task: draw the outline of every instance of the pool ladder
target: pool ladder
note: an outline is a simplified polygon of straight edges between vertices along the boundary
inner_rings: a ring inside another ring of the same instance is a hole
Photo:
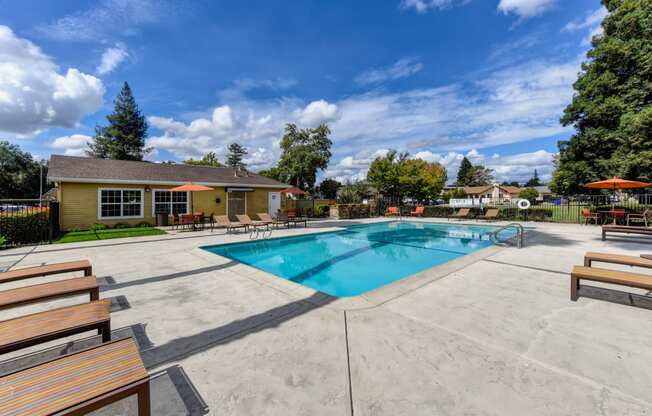
[[[252,228],[249,235],[250,240],[257,240],[260,236],[264,239],[270,238],[272,234],[272,228],[268,225],[266,229],[260,230],[259,228],[261,227],[252,227]]]
[[[506,225],[491,233],[490,234],[490,239],[494,244],[499,245],[506,246],[508,241],[515,239],[516,241],[516,245],[520,250],[524,245],[524,228],[521,224],[517,223],[511,223]],[[517,232],[516,236],[501,241],[498,237],[498,233],[511,228],[515,228]]]

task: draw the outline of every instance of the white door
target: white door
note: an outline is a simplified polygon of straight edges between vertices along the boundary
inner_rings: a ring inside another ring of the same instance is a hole
[[[277,214],[280,209],[281,205],[281,197],[280,192],[269,192],[268,195],[268,212],[272,217],[276,218]]]

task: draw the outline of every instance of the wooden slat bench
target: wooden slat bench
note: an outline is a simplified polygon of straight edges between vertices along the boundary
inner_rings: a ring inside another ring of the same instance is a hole
[[[0,321],[0,353],[5,353],[60,338],[96,329],[102,336],[103,342],[108,342],[110,338],[110,299],[104,299],[98,301],[55,309],[23,316],[8,320]]]
[[[591,267],[593,262],[598,262],[616,264],[625,265],[635,267],[652,268],[652,260],[641,257],[625,255],[613,254],[609,253],[587,252],[584,258],[584,266]]]
[[[149,378],[133,338],[128,338],[100,345],[0,377],[0,414],[13,416],[82,415],[96,410],[134,394],[138,394],[138,416],[150,416],[150,401]]]
[[[70,272],[83,271],[85,276],[92,276],[92,268],[91,263],[87,260],[83,260],[81,261],[76,261],[29,267],[5,272],[0,272],[0,283],[9,282],[29,278],[45,276]]]
[[[89,293],[91,301],[99,300],[99,286],[95,276],[87,276],[46,283],[2,291],[0,291],[0,310],[24,305],[41,301]]]
[[[652,236],[652,228],[631,226],[605,225],[602,228],[602,241],[606,241],[607,233],[613,233],[632,234]]]
[[[652,276],[648,275],[629,272],[612,270],[599,268],[582,266],[574,266],[571,275],[571,280],[570,299],[575,302],[578,298],[578,291],[581,280],[586,280],[621,285],[643,289],[652,290]]]

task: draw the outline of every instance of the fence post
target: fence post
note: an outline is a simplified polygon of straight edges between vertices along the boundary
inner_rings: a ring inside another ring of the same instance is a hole
[[[59,202],[51,201],[49,204],[49,222],[48,239],[50,243],[57,238],[60,232],[59,215]]]

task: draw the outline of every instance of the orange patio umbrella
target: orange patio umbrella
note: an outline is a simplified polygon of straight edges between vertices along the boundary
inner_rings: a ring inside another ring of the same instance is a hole
[[[652,183],[649,183],[622,179],[617,177],[614,177],[606,180],[588,183],[583,186],[587,188],[594,189],[610,189],[614,191],[614,195],[617,189],[630,189],[643,188],[647,187],[652,186]],[[612,211],[615,207],[615,204],[612,200]],[[615,216],[614,221],[615,223]]]
[[[193,196],[193,192],[209,191],[214,189],[213,188],[197,184],[191,182],[180,186],[170,189],[170,191],[175,192],[190,192],[191,198],[191,213],[194,213]]]

